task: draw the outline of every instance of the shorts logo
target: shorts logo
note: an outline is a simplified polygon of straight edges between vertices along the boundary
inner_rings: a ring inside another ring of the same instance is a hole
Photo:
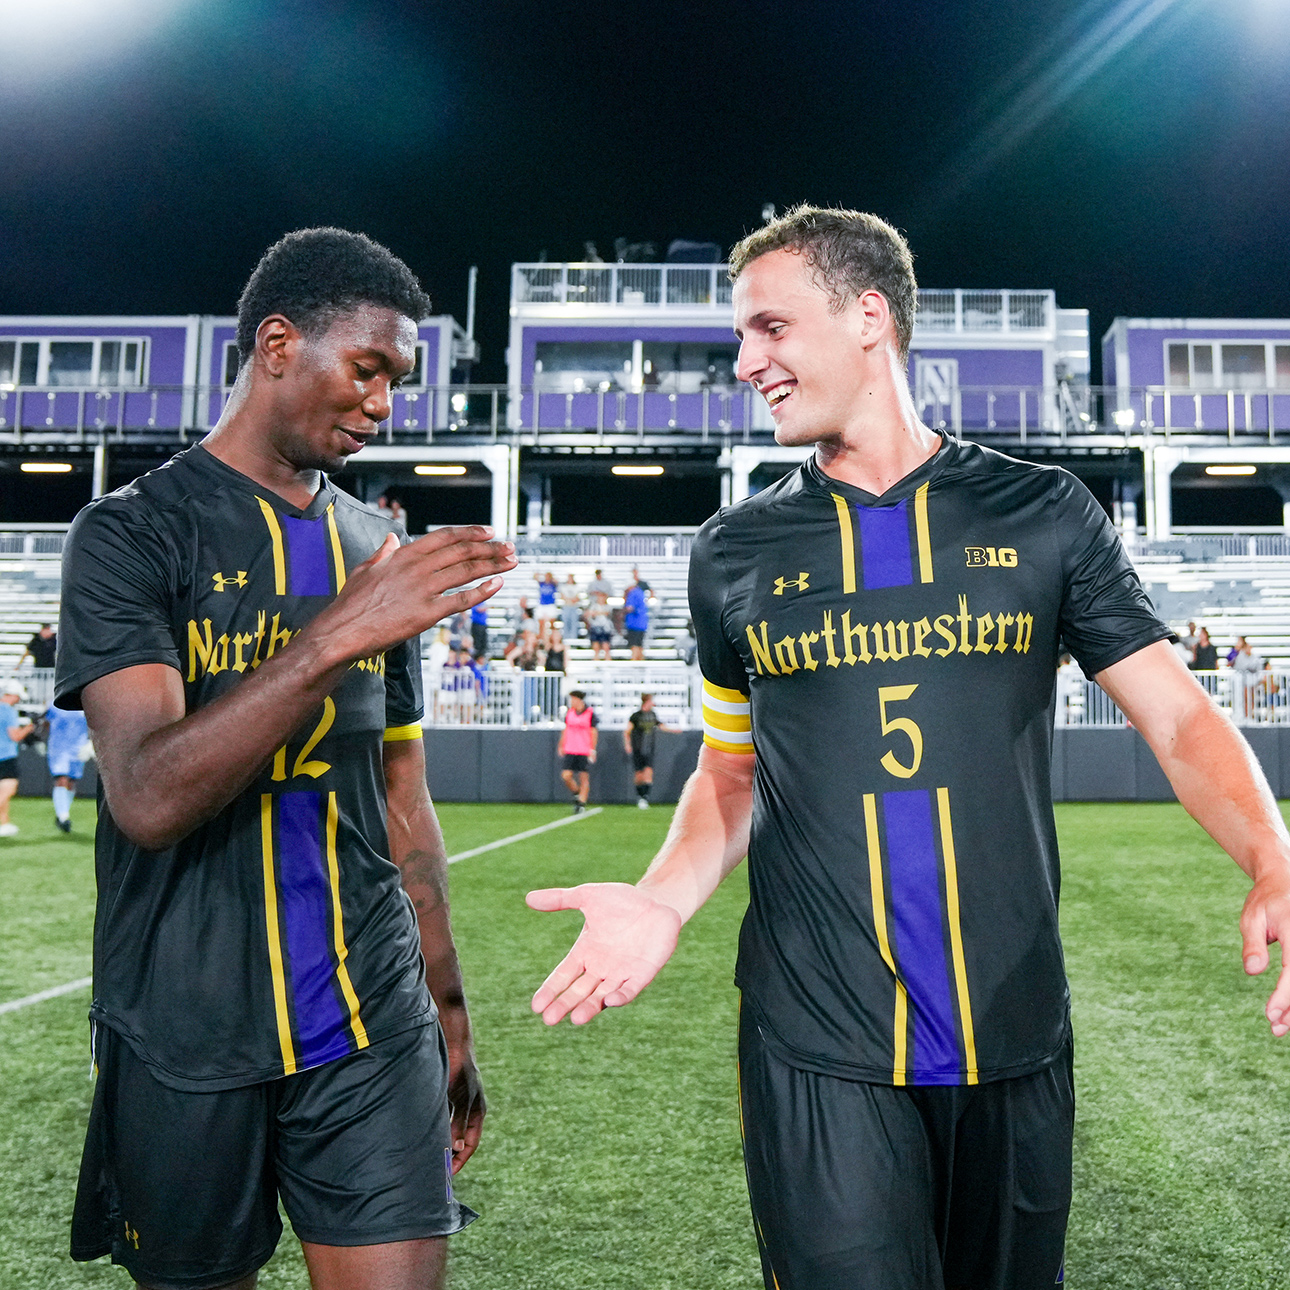
[[[139,1235],[137,1230],[133,1229],[128,1221],[124,1221],[124,1225],[125,1239],[127,1243],[132,1244],[135,1250],[139,1250]]]
[[[231,586],[241,589],[247,586],[247,575],[245,570],[238,570],[235,577],[229,577],[218,571],[212,574],[214,590],[221,593]]]
[[[1013,568],[1018,566],[1018,553],[1014,548],[1006,547],[999,548],[971,546],[965,548],[966,560],[966,567],[996,567]]]
[[[795,588],[801,592],[809,589],[808,584],[809,574],[801,571],[796,579],[788,580],[782,577],[776,577],[773,594],[777,596],[782,595],[787,588]]]

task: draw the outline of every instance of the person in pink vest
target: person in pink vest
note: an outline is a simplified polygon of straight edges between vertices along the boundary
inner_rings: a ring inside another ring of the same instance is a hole
[[[562,759],[561,779],[574,797],[574,814],[581,814],[585,809],[589,793],[589,767],[595,760],[598,737],[598,717],[585,701],[585,691],[574,690],[569,693],[569,703],[565,717],[565,727],[561,734],[557,750]]]

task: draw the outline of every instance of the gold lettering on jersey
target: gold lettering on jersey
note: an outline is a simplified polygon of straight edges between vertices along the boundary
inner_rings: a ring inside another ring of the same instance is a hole
[[[1025,655],[1031,648],[1034,626],[1032,613],[997,611],[973,614],[966,595],[958,597],[957,613],[943,613],[933,618],[923,617],[911,624],[903,620],[868,624],[852,620],[852,610],[842,611],[840,629],[831,610],[822,611],[819,629],[787,634],[772,644],[770,624],[765,620],[745,628],[756,674],[770,676],[789,676],[798,671],[815,672],[821,660],[811,646],[823,645],[824,663],[829,667],[898,661],[907,659],[1002,653],[1008,650]]]
[[[1014,568],[1018,566],[1018,554],[1015,548],[1005,547],[1000,548],[971,546],[965,548],[966,560],[966,567],[993,567]]]
[[[186,680],[190,682],[227,671],[238,673],[253,671],[262,663],[284,648],[301,631],[282,624],[280,613],[275,613],[270,621],[266,610],[256,612],[255,630],[236,630],[215,635],[211,619],[190,620],[187,626],[188,666]],[[384,677],[386,669],[386,656],[382,653],[352,661],[350,667]]]
[[[783,594],[786,588],[795,588],[800,591],[808,590],[808,580],[809,576],[807,572],[800,572],[796,580],[787,580],[781,576],[775,579],[773,594],[778,596]]]
[[[222,592],[231,586],[241,589],[247,586],[247,574],[245,570],[238,570],[235,577],[229,577],[220,572],[213,573],[212,578],[215,592]]]

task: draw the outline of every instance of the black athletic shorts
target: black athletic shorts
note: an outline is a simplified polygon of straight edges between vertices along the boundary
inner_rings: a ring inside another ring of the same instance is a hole
[[[589,772],[590,764],[589,756],[579,754],[562,754],[562,770],[577,772]]]
[[[1031,1075],[973,1086],[895,1087],[836,1078],[790,1067],[769,1051],[746,1004],[740,1022],[740,1094],[745,1163],[756,1232],[767,1290],[1046,1290],[1062,1282],[1065,1229],[1070,1204],[1074,1099],[1070,1045],[1051,1066]]]
[[[17,757],[0,760],[0,780],[9,779],[19,779],[19,761]]]
[[[71,1257],[81,1262],[109,1254],[138,1281],[163,1290],[210,1290],[251,1274],[270,1258],[281,1234],[278,1195],[298,1237],[307,1242],[343,1246],[376,1244],[454,1234],[478,1216],[452,1196],[446,1048],[437,1024],[397,1034],[335,1061],[286,1078],[220,1092],[180,1092],[158,1082],[124,1039],[105,1027],[97,1027],[97,1078],[72,1222]]]
[[[632,762],[634,771],[638,772],[651,768],[653,761],[653,755],[638,751],[633,750],[631,754]]]
[[[629,647],[639,647],[643,646],[646,634],[644,630],[632,629],[628,628],[625,632],[625,636]]]

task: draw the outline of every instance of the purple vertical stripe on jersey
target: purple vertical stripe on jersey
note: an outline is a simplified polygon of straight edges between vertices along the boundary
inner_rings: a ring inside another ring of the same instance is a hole
[[[333,988],[334,965],[330,951],[329,922],[331,896],[321,841],[321,795],[312,791],[282,794],[278,799],[279,883],[296,1024],[301,1050],[301,1067],[310,1067],[346,1054],[350,1049],[342,1013]]]
[[[893,507],[871,508],[859,505],[855,507],[859,520],[864,587],[868,590],[896,586],[907,586],[913,583],[907,500],[902,500]]]
[[[329,595],[332,589],[324,517],[309,522],[284,515],[283,519],[289,553],[291,581],[291,593],[296,596]]]
[[[912,1084],[957,1084],[960,1079],[960,1061],[944,941],[939,863],[934,838],[930,794],[923,790],[884,793],[883,802],[897,965],[914,1013]]]

